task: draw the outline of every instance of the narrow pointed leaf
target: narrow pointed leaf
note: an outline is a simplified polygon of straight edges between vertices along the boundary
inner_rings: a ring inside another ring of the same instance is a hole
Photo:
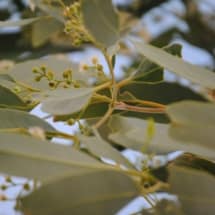
[[[198,84],[204,87],[214,89],[215,87],[215,74],[211,71],[207,70],[207,69],[196,66],[186,62],[177,57],[171,55],[167,53],[161,49],[155,47],[147,44],[145,44],[142,42],[137,42],[132,40],[135,48],[139,53],[143,55],[150,60],[165,68],[170,70],[172,72],[176,73],[176,74],[189,80],[194,83]]]
[[[96,137],[81,137],[81,143],[83,143],[83,147],[95,155],[101,158],[107,158],[112,160],[116,162],[117,164],[126,166],[127,167],[133,168],[133,167],[125,157],[123,157],[123,155],[107,142],[100,138]]]
[[[139,193],[137,186],[131,178],[121,173],[113,171],[98,171],[96,172],[88,173],[74,177],[67,175],[67,177],[45,184],[38,190],[21,200],[24,207],[24,210],[32,215],[56,215],[60,214],[69,215],[81,215],[85,214],[92,215],[99,214],[106,215],[115,214],[122,207],[131,200],[136,197]]]
[[[101,163],[92,158],[74,149],[69,146],[65,146],[52,143],[47,141],[43,141],[39,139],[32,137],[24,135],[11,133],[0,133],[0,172],[2,173],[36,179],[42,180],[46,180],[52,178],[63,175],[66,173],[70,173],[71,175],[80,174],[87,171],[91,171],[100,168],[105,168],[105,165],[99,164]]]
[[[20,27],[28,25],[33,23],[42,19],[46,18],[48,17],[37,17],[35,18],[29,18],[23,19],[16,21],[8,20],[10,21],[0,21],[0,28],[3,27]]]
[[[26,112],[22,111],[7,109],[0,109],[0,131],[5,129],[18,128],[25,128],[27,129],[33,127],[39,127],[43,129],[45,131],[54,132],[55,130],[54,128],[45,121],[37,117]]]

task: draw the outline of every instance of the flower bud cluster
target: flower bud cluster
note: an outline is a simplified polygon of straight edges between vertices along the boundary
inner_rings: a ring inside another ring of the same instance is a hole
[[[84,42],[89,42],[93,40],[87,31],[83,23],[83,18],[82,18],[80,2],[77,1],[75,2],[69,6],[65,7],[64,12],[65,13],[63,13],[66,18],[66,22],[64,32],[65,30],[65,33],[69,34],[72,40],[72,44],[75,46],[79,46],[80,45]]]
[[[98,58],[97,57],[93,57],[91,60],[92,64],[90,65],[84,64],[81,66],[81,70],[84,71],[88,71],[86,72],[93,71],[94,73],[94,75],[99,83],[102,83],[108,80],[109,80],[104,71],[103,65],[100,63]]]
[[[43,78],[47,80],[50,88],[52,89],[56,89],[57,87],[62,86],[63,88],[67,88],[71,87],[78,88],[80,87],[80,83],[77,81],[73,79],[73,71],[70,69],[66,69],[62,74],[62,79],[57,79],[54,72],[46,67],[47,66],[40,66],[42,67],[32,69],[34,70],[31,71],[36,74],[35,79],[37,82],[41,81]]]

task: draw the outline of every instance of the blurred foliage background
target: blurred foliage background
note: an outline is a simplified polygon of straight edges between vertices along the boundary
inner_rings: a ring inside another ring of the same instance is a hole
[[[160,47],[164,46],[177,39],[183,40],[194,46],[202,49],[211,56],[212,61],[212,65],[204,65],[210,67],[213,71],[215,67],[215,2],[208,0],[113,0],[120,12],[125,12],[131,15],[132,19],[139,19],[141,20],[140,24],[134,26],[133,33],[143,38],[148,42]],[[42,25],[32,25],[31,27],[6,29],[0,30],[0,59],[12,59],[16,61],[22,60],[25,58],[34,58],[45,55],[49,53],[68,52],[72,51],[75,49],[67,37],[62,32],[63,26],[53,26],[53,31],[51,35],[46,37],[38,44],[32,43],[32,35],[38,28],[42,28]],[[33,13],[27,6],[29,0],[1,0],[0,5],[0,20],[3,21],[9,19],[16,19],[19,17],[32,17],[36,14],[42,12],[35,10]],[[71,2],[71,0],[67,0],[67,4]]]

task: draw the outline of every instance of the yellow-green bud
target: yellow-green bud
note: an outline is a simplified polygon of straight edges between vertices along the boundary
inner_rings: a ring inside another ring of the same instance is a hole
[[[34,73],[38,73],[39,72],[38,67],[37,69],[36,67],[32,69],[33,74]]]
[[[41,80],[42,76],[36,76],[34,80],[37,82],[39,82]]]
[[[103,66],[100,64],[97,65],[97,70],[99,71],[103,71]]]
[[[69,119],[68,121],[67,119],[67,124],[70,125],[74,125],[76,121],[73,119]]]
[[[52,80],[54,77],[54,73],[53,72],[49,70],[50,71],[46,72],[46,75],[49,80]]]
[[[47,68],[45,65],[43,65],[40,67],[41,71],[46,72]]]

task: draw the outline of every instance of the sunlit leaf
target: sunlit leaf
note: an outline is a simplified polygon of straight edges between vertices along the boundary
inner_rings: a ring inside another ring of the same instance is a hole
[[[106,167],[99,162],[83,153],[79,152],[80,151],[74,149],[70,146],[65,146],[56,144],[41,140],[40,139],[24,135],[11,133],[0,133],[0,172],[12,175],[44,180],[62,175],[67,173],[73,175],[79,174],[87,171],[91,171],[100,168]]]
[[[163,80],[163,68],[156,64],[150,61],[146,58],[145,57],[141,57],[141,59],[138,65],[132,78],[132,80],[136,82],[151,83],[161,81]],[[177,44],[172,44],[172,45],[165,47],[164,46],[164,51],[165,51],[173,55],[179,56],[180,58],[181,54],[181,49],[182,49],[181,45]]]
[[[34,89],[41,90],[45,90],[50,89],[48,81],[45,79],[43,79],[38,82],[35,81],[35,77],[38,75],[34,73],[31,71],[35,68],[40,68],[41,66],[45,66],[49,72],[51,70],[54,74],[56,79],[62,79],[62,75],[63,71],[70,69],[74,72],[73,77],[76,80],[84,80],[83,74],[81,74],[78,70],[78,66],[65,59],[60,59],[54,56],[51,56],[45,59],[40,59],[25,61],[26,62],[16,64],[14,68],[8,71],[10,75],[15,81],[34,88]]]
[[[107,142],[102,139],[103,138],[93,137],[81,137],[81,143],[83,143],[82,147],[86,149],[93,154],[101,158],[107,158],[112,160],[116,162],[117,164],[126,166],[127,167],[131,167],[133,168],[131,164],[129,162],[123,155]]]
[[[184,61],[177,57],[171,55],[167,53],[161,49],[155,47],[147,44],[145,44],[142,42],[137,42],[132,40],[135,48],[136,50],[150,60],[165,68],[170,70],[172,72],[176,73],[176,74],[189,80],[194,83],[198,84],[204,87],[214,89],[215,87],[215,74],[212,72],[204,68],[199,67],[188,63]]]
[[[19,26],[20,27],[28,25],[40,20],[43,19],[48,18],[46,17],[37,17],[35,18],[29,18],[23,19],[16,21],[11,20],[7,21],[0,21],[0,28],[3,27],[15,27]]]
[[[56,115],[64,115],[74,113],[80,111],[88,102],[91,97],[93,92],[93,88],[76,88],[72,89],[58,89],[54,91],[49,92],[49,94],[47,91],[48,98],[43,101],[42,104],[42,110],[48,113],[50,113]]]
[[[97,42],[107,47],[114,45],[119,39],[120,35],[119,30],[119,22],[118,17],[116,13],[113,8],[112,1],[108,0],[102,0],[104,1],[96,0],[83,0],[82,3],[82,8],[84,23],[87,29]]]
[[[98,214],[107,215],[114,214],[122,207],[131,200],[136,197],[139,193],[138,189],[134,181],[129,177],[121,173],[113,171],[98,171],[96,172],[83,174],[73,177],[68,174],[66,177],[51,182],[43,185],[40,189],[21,200],[25,211],[33,215],[55,215],[59,214],[70,215],[72,214],[77,215],[87,214],[92,215]]]
[[[63,13],[63,9],[60,4],[58,6],[54,5],[56,6],[53,6],[50,1],[50,3],[46,3],[42,0],[32,0],[32,1],[35,5],[37,7],[44,12],[49,15],[61,22],[64,23],[65,19],[64,21]]]
[[[55,130],[53,127],[43,120],[35,116],[25,112],[16,110],[6,109],[0,109],[0,131],[5,129],[18,128],[25,128],[27,129],[33,127],[39,127],[46,131],[54,132]]]

